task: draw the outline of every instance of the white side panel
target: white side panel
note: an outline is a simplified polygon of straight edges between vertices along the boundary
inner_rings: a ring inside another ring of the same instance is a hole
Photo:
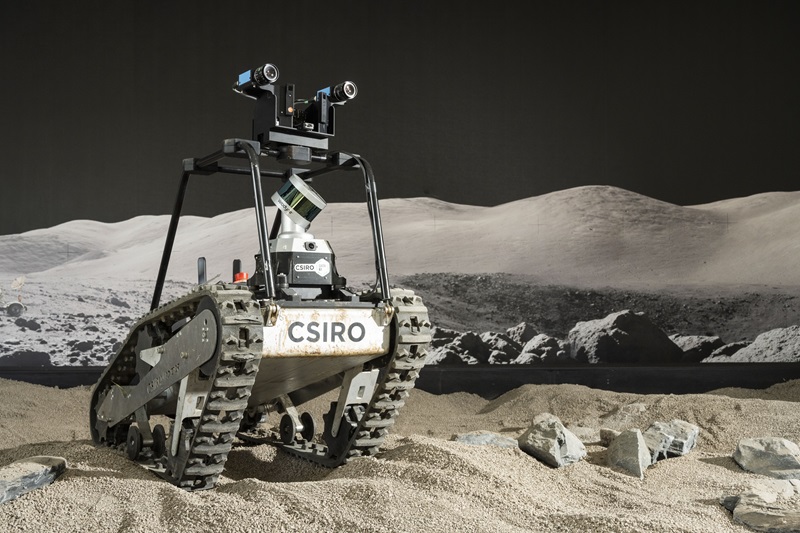
[[[263,357],[322,356],[379,355],[387,353],[389,348],[389,326],[382,326],[383,314],[374,309],[316,309],[280,308],[275,326],[264,326]]]

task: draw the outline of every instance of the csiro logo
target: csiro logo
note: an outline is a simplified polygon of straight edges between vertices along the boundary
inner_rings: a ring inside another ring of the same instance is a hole
[[[331,269],[330,264],[326,259],[322,258],[315,263],[311,264],[298,263],[294,265],[294,270],[298,272],[314,272],[318,275],[322,277],[326,276],[330,273]]]

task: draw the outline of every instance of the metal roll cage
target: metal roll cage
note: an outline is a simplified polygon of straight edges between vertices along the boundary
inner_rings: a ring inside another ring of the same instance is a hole
[[[261,157],[285,158],[287,152],[292,146],[278,148],[263,146],[257,141],[234,138],[224,140],[222,149],[202,158],[183,159],[183,169],[177,196],[173,209],[151,304],[151,310],[158,309],[190,176],[222,173],[252,176],[260,255],[265,279],[264,297],[271,302],[276,297],[274,272],[269,252],[268,238],[269,234],[261,185],[261,177],[286,178],[287,173],[271,170],[261,170]],[[371,166],[362,156],[340,151],[332,152],[315,150],[310,160],[315,163],[323,163],[323,167],[302,172],[300,177],[307,179],[338,170],[361,169],[364,177],[374,248],[377,280],[383,301],[387,302],[389,298],[389,283],[376,185]],[[247,159],[250,167],[223,163],[225,158]]]

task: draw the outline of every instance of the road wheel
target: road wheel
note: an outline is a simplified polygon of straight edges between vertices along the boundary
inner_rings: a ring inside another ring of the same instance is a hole
[[[142,449],[142,438],[137,426],[130,426],[127,437],[126,446],[127,454],[131,460],[136,460]]]

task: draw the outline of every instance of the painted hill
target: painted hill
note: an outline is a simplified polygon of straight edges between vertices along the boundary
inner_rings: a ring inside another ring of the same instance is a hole
[[[390,275],[430,272],[482,273],[500,272],[529,275],[543,282],[590,286],[644,286],[733,284],[800,286],[800,239],[800,192],[775,192],[695,206],[676,206],[612,186],[587,186],[560,191],[492,207],[458,205],[427,198],[382,200],[381,207]],[[169,216],[144,216],[112,224],[81,220],[15,235],[0,236],[0,277],[10,278],[14,276],[143,279],[155,279]],[[233,258],[241,258],[246,269],[251,270],[257,246],[254,212],[249,208],[209,218],[190,216],[182,218],[168,278],[192,282],[198,255],[207,257],[210,277],[218,273],[228,278]],[[331,204],[315,221],[311,229],[317,237],[331,240],[340,272],[355,282],[372,279],[373,253],[367,212],[364,204]],[[275,208],[268,208],[268,218],[271,222]]]

